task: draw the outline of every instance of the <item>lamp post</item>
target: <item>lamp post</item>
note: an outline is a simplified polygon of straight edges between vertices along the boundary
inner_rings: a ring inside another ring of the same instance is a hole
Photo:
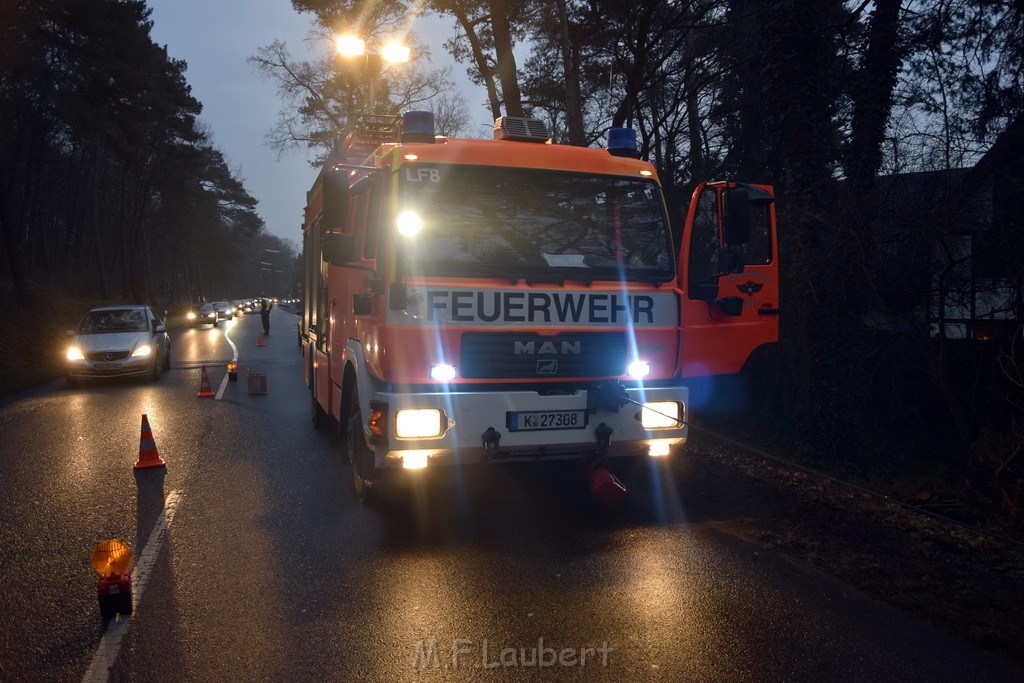
[[[393,64],[409,62],[411,49],[396,41],[390,41],[383,46],[379,54],[366,52],[366,44],[364,40],[350,34],[345,34],[336,38],[337,55],[352,61],[362,56],[364,71],[368,80],[368,91],[369,109],[374,111],[376,104],[376,94],[377,82],[384,64]]]

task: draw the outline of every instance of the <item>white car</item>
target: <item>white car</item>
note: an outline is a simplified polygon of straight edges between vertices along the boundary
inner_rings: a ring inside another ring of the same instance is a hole
[[[76,330],[67,330],[66,335],[71,338],[66,353],[66,380],[69,386],[76,386],[86,380],[104,377],[145,377],[154,381],[159,379],[161,371],[169,369],[171,360],[170,339],[163,323],[150,306],[138,305],[95,307],[82,318]]]
[[[230,320],[233,316],[232,308],[230,303],[226,301],[216,301],[212,303],[213,308],[216,310],[218,319]]]

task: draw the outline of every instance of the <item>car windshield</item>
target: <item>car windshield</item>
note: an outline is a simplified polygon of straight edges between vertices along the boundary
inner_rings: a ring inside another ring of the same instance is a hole
[[[406,273],[433,276],[453,275],[519,278],[668,281],[672,276],[671,242],[660,190],[655,181],[611,176],[496,167],[412,164],[403,167],[398,222],[403,222],[411,211],[422,227],[412,238],[399,234],[401,266]]]
[[[116,310],[90,311],[82,320],[79,326],[79,334],[85,334],[112,332],[135,332],[146,331],[146,319],[142,311],[135,309],[120,309]]]

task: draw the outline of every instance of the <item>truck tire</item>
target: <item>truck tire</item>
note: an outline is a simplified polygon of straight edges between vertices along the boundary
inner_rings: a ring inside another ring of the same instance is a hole
[[[311,406],[311,420],[314,427],[319,430],[324,428],[327,423],[327,414],[318,402],[314,389],[312,387],[310,392]]]
[[[373,505],[381,499],[382,472],[375,465],[373,453],[365,443],[357,394],[354,398],[353,412],[349,421],[347,437],[349,455],[352,465],[353,479],[356,496],[359,501],[367,505]]]

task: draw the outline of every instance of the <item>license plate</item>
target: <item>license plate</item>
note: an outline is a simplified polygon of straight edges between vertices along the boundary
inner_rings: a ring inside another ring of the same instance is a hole
[[[556,430],[573,429],[581,429],[587,427],[587,410],[565,410],[563,411],[539,411],[511,412],[507,413],[507,426],[510,431]]]
[[[119,369],[123,367],[124,363],[122,362],[104,362],[100,363],[94,363],[94,370],[108,370]]]

